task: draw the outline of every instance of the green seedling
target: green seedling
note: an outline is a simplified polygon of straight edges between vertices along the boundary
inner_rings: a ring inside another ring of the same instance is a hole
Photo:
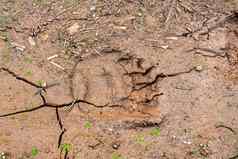
[[[39,86],[43,87],[45,83],[43,80],[37,80],[36,82]]]
[[[152,136],[159,137],[160,135],[160,128],[155,128],[151,130],[150,135]]]
[[[24,60],[24,62],[28,64],[32,64],[32,59],[28,57],[25,57]]]
[[[33,74],[31,70],[27,70],[29,71],[26,71],[25,75],[26,73],[26,76],[31,76]]]
[[[145,144],[145,139],[144,135],[140,134],[135,137],[136,143],[143,145]]]
[[[114,153],[113,152],[111,159],[124,159],[120,154]]]
[[[88,129],[92,128],[92,123],[90,121],[86,121],[84,125],[84,127]]]
[[[31,151],[31,155],[32,157],[36,157],[38,155],[39,151],[36,147],[33,147]]]
[[[71,148],[72,150],[72,145],[67,143],[65,143],[61,145],[61,151],[65,153],[70,152]]]

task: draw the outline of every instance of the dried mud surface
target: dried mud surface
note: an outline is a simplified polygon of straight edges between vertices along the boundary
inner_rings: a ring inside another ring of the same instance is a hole
[[[0,7],[0,154],[0,159],[7,158],[13,159],[40,158],[59,159],[63,158],[76,159],[236,159],[238,155],[238,27],[238,2],[234,0],[215,0],[202,1],[188,0],[184,1],[176,0],[107,0],[22,0],[18,1],[10,0],[0,0]],[[38,150],[35,155],[33,150]],[[65,145],[70,146],[66,150]]]

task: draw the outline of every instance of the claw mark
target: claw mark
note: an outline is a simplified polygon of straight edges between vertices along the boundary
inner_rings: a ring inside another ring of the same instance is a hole
[[[158,80],[170,77],[174,77],[182,74],[186,74],[191,72],[195,69],[194,67],[190,69],[189,70],[175,73],[169,74],[159,73],[161,74],[156,75],[155,79],[151,80],[153,81],[147,82],[143,82],[137,83],[134,85],[138,86],[138,88],[134,88],[134,90],[141,90],[156,83]]]
[[[124,73],[126,74],[130,75],[128,76],[135,75],[142,74],[140,75],[145,76],[151,72],[155,67],[156,66],[152,66],[150,67],[143,72],[136,72]]]

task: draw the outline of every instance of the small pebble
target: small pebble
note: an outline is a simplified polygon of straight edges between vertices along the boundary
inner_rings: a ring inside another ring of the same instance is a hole
[[[160,47],[164,49],[168,49],[169,46],[167,45],[161,45]]]
[[[119,143],[113,143],[112,146],[112,148],[116,150],[119,149],[120,145]]]
[[[35,46],[36,44],[35,40],[31,37],[28,37],[28,41],[31,46]]]
[[[200,65],[199,65],[195,67],[195,70],[199,72],[201,72],[203,69],[204,68]]]
[[[67,29],[68,33],[71,35],[73,35],[78,32],[78,30],[80,27],[78,23],[76,23],[74,24]]]

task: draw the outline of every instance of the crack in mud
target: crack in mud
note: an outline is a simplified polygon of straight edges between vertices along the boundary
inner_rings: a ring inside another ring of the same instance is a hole
[[[157,74],[155,78],[151,81],[141,82],[136,83],[133,89],[133,91],[136,91],[141,90],[147,87],[151,86],[157,82],[158,80],[170,77],[175,77],[180,75],[189,73],[193,71],[194,70],[195,70],[194,66],[193,68],[191,68],[188,70],[174,73],[168,74],[163,73]]]
[[[56,112],[56,116],[61,132],[58,139],[58,148],[60,148],[61,143],[63,136],[66,131],[66,129],[65,129],[60,116],[59,111],[60,108],[69,107],[75,104],[84,103],[93,106],[97,108],[112,107],[120,107],[120,105],[108,105],[110,104],[102,105],[98,105],[88,101],[79,99],[74,100],[68,103],[58,104],[52,103],[48,103],[43,94],[43,92],[46,92],[47,87],[40,86],[30,81],[25,78],[18,75],[12,71],[7,68],[1,67],[0,70],[6,72],[17,79],[17,80],[21,81],[38,89],[44,90],[42,91],[38,91],[42,101],[42,104],[33,108],[29,109],[22,110],[5,114],[1,115],[0,114],[0,118],[7,117],[20,114],[31,112],[44,108],[54,108]],[[67,158],[67,151],[65,154],[66,158]]]

